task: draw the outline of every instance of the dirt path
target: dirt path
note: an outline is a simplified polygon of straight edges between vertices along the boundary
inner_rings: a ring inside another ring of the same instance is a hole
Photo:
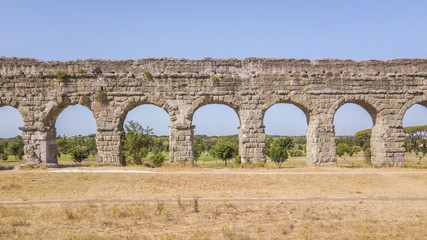
[[[235,171],[190,171],[192,172],[184,171],[162,171],[140,170],[121,170],[113,169],[101,170],[97,169],[73,168],[69,168],[65,169],[59,169],[44,171],[39,172],[48,173],[128,173],[151,174],[202,174],[225,175],[354,175],[377,174],[381,175],[400,174],[427,174],[427,171],[396,171],[392,172],[382,171],[357,171],[353,172],[347,171],[334,172],[330,171],[324,172],[315,172],[311,171],[299,172],[275,172]]]
[[[425,197],[380,197],[358,198],[288,198],[199,198],[198,201],[207,203],[210,202],[214,203],[221,202],[233,202],[237,203],[242,202],[253,202],[257,203],[268,202],[356,202],[369,202],[376,201],[374,202],[397,201],[427,201],[427,196]],[[179,200],[175,199],[107,199],[88,199],[86,200],[63,200],[59,201],[55,200],[49,201],[50,200],[42,201],[29,201],[9,202],[11,201],[0,202],[0,204],[5,205],[32,205],[55,204],[74,204],[97,203],[135,203],[146,202],[151,203],[156,202],[175,203]],[[187,199],[179,199],[183,202],[191,202],[195,199]]]

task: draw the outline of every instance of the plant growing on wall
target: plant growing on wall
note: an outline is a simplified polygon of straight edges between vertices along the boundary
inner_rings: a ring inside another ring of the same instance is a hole
[[[210,79],[214,82],[218,82],[219,80],[219,79],[218,75],[214,74],[213,73],[210,77]]]
[[[59,70],[57,72],[58,76],[57,77],[58,81],[62,83],[66,79],[67,75],[67,71]]]
[[[143,72],[144,76],[148,79],[152,79],[152,75],[149,71],[145,70]]]
[[[80,100],[80,104],[89,108],[90,106],[91,101],[90,100],[88,97],[82,97]]]
[[[95,97],[95,101],[102,103],[106,103],[107,101],[107,95],[105,91],[101,90]]]

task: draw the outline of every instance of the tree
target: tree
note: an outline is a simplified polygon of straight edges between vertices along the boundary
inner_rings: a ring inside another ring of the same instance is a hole
[[[8,158],[8,156],[4,147],[3,148],[3,144],[0,144],[0,159],[3,160],[7,160]]]
[[[23,151],[24,144],[24,140],[23,142],[22,136],[18,135],[8,144],[8,151],[10,154],[15,156],[15,159],[18,159],[17,158],[21,160],[24,154],[24,149]]]
[[[194,156],[194,161],[197,163],[199,157],[200,157],[203,150],[203,142],[201,142],[194,140],[194,153],[193,158]]]
[[[80,163],[85,159],[89,157],[90,153],[90,152],[89,148],[85,146],[77,145],[78,146],[74,146],[70,151],[71,156],[74,162],[79,163]]]
[[[219,158],[224,161],[225,161],[225,166],[227,166],[227,161],[234,158],[234,156],[238,155],[238,147],[235,143],[228,141],[218,141],[214,148],[214,153],[215,157]]]
[[[283,149],[292,149],[290,148],[294,147],[294,141],[292,137],[285,136],[287,137],[281,137],[275,140],[273,144],[274,146],[279,147]]]
[[[288,156],[287,150],[286,149],[276,146],[271,148],[270,148],[267,154],[271,159],[272,161],[276,163],[279,168],[283,162],[287,160]]]
[[[370,142],[371,134],[372,130],[370,129],[364,129],[366,130],[359,131],[355,133],[356,144],[361,147],[363,147],[363,150],[370,147]]]
[[[123,153],[126,158],[132,158],[133,162],[139,165],[143,163],[143,159],[148,155],[150,146],[153,142],[152,129],[148,127],[144,128],[137,122],[129,121],[125,126],[126,134],[124,140],[124,146]]]
[[[347,152],[349,147],[348,146],[347,144],[343,143],[339,143],[336,148],[336,152],[339,157],[341,157]]]
[[[361,151],[361,148],[358,146],[353,146],[352,149],[353,152],[357,154],[357,153]]]

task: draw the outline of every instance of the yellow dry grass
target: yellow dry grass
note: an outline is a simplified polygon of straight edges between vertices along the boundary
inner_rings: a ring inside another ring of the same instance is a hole
[[[52,173],[45,170],[0,171],[0,232],[0,239],[424,239],[427,234],[427,200],[408,200],[407,198],[427,199],[427,175],[425,170],[403,169],[399,168],[379,169],[304,168],[296,169],[207,169],[171,167],[158,169],[129,167],[125,168],[161,172],[148,174],[132,173]],[[92,170],[123,169],[116,167],[92,168]],[[331,198],[346,198],[346,201],[338,201]],[[102,204],[101,199],[110,201]],[[277,174],[288,172],[292,175]],[[52,201],[49,205],[43,201]]]

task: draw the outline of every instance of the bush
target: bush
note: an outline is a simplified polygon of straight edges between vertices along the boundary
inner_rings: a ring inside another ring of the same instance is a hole
[[[90,108],[90,99],[87,97],[83,97],[82,99],[81,97],[80,104],[89,108]]]
[[[131,157],[133,162],[139,165],[143,163],[143,159],[147,156],[149,152],[149,148],[153,141],[152,133],[152,129],[148,127],[144,128],[137,122],[129,121],[128,124],[125,124],[126,134],[124,140],[124,146],[123,153],[127,159],[128,158]]]
[[[236,155],[234,158],[234,163],[237,165],[241,165],[242,161],[241,163],[241,156],[240,155]]]
[[[95,101],[102,103],[106,103],[107,101],[107,96],[106,92],[104,92],[103,90],[99,92],[98,93],[95,98]]]
[[[165,157],[162,152],[156,152],[154,155],[150,156],[150,163],[155,167],[159,167],[163,164]]]
[[[215,82],[219,81],[219,77],[215,74],[212,74],[210,77],[211,80]]]
[[[227,166],[227,161],[234,158],[234,156],[238,155],[238,147],[235,143],[228,141],[219,141],[215,146],[213,152],[214,152],[214,156],[224,161],[225,161],[225,166]]]
[[[287,150],[285,148],[281,148],[281,147],[276,146],[269,149],[268,154],[268,155],[274,163],[276,163],[279,168],[283,162],[287,160],[288,156]]]
[[[86,73],[85,70],[81,69],[78,69],[77,73],[80,74]]]
[[[295,157],[298,157],[303,156],[303,152],[299,150],[297,150],[294,154]]]
[[[336,148],[336,154],[340,157],[342,157],[347,151],[348,153],[348,148],[349,148],[347,144],[343,143],[339,143]]]
[[[152,74],[148,71],[144,70],[143,73],[147,79],[152,79]]]
[[[67,71],[58,70],[57,72],[58,76],[57,77],[58,81],[62,83],[65,79],[67,76]]]
[[[371,150],[372,149],[368,148],[364,151],[364,158],[366,162],[366,163],[371,164]]]
[[[71,156],[74,162],[79,163],[81,163],[84,159],[88,158],[90,153],[89,149],[85,146],[83,146],[77,145],[72,148],[70,154],[71,152]]]

